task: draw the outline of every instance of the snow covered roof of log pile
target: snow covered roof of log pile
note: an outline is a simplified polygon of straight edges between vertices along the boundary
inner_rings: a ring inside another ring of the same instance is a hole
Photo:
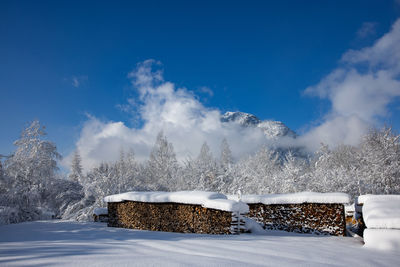
[[[223,194],[213,192],[199,191],[189,191],[167,192],[160,191],[138,192],[133,191],[109,196],[104,198],[104,202],[121,202],[126,200],[143,202],[160,203],[166,203],[170,202],[174,203],[193,204],[201,205],[203,203],[208,200],[215,199],[227,199],[227,197]]]
[[[350,198],[348,194],[342,193],[327,193],[305,192],[298,192],[300,193],[280,194],[252,195],[242,195],[241,200],[246,203],[251,204],[260,203],[268,205],[273,204],[293,204],[310,203],[333,204],[343,204],[350,203]]]
[[[353,204],[349,204],[351,205],[344,205],[345,211],[346,216],[350,216],[354,214],[355,210],[355,205]]]
[[[104,200],[106,202],[112,202],[133,201],[155,203],[176,203],[197,205],[201,205],[202,207],[209,208],[226,211],[237,211],[245,213],[249,211],[247,204],[240,201],[229,200],[224,194],[217,193],[213,192],[197,191],[189,191],[167,192],[156,191],[152,192],[128,192],[120,194],[112,195],[105,197]]]
[[[362,210],[363,218],[367,228],[394,229],[400,229],[400,195],[367,195],[368,197],[362,197],[363,205]]]
[[[377,200],[384,201],[382,200],[393,201],[400,201],[400,195],[379,195],[365,194],[367,195],[362,195],[358,197],[358,204],[363,204],[368,200]]]
[[[93,210],[93,214],[98,216],[101,215],[107,215],[108,213],[108,209],[106,208],[98,208],[100,207],[96,208]]]

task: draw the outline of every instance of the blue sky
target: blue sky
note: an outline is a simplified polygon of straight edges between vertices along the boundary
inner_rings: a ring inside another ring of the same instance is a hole
[[[389,31],[400,14],[400,5],[392,1],[156,1],[0,1],[0,115],[1,119],[0,144],[0,154],[10,153],[13,149],[12,143],[29,120],[38,119],[47,127],[49,138],[57,144],[61,153],[67,155],[73,150],[88,120],[87,113],[104,122],[122,122],[130,129],[138,126],[132,123],[132,114],[123,111],[119,106],[127,104],[128,99],[134,99],[139,97],[126,76],[142,62],[150,58],[162,62],[164,80],[173,82],[176,87],[184,87],[196,94],[200,103],[207,108],[217,109],[222,112],[236,110],[252,113],[262,119],[272,119],[281,121],[294,130],[301,133],[320,123],[332,109],[332,100],[303,94],[305,89],[318,83],[338,67],[343,54],[352,49],[356,50],[373,45],[376,40]],[[397,97],[387,105],[387,112],[379,117],[378,124],[386,123],[393,124],[395,130],[400,131],[399,102]]]

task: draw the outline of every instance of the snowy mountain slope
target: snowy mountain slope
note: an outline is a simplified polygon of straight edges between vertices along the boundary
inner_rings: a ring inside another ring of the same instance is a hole
[[[252,114],[241,112],[227,112],[221,116],[221,121],[225,123],[231,122],[235,122],[244,127],[256,127],[260,128],[268,139],[275,139],[281,137],[289,137],[296,138],[296,133],[289,128],[283,123],[279,121],[267,120],[263,121],[258,118]]]

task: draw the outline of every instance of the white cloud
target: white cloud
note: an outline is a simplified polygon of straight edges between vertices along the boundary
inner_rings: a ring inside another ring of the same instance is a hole
[[[376,34],[377,23],[375,22],[364,22],[361,27],[357,32],[356,34],[358,38],[363,39]]]
[[[309,87],[305,91],[306,94],[314,95],[330,100],[332,105],[330,112],[325,117],[323,123],[310,131],[300,138],[305,143],[314,150],[321,142],[333,145],[340,143],[349,144],[356,144],[360,141],[360,136],[365,133],[368,128],[373,125],[377,125],[381,119],[389,116],[388,105],[397,100],[400,95],[400,83],[399,79],[400,71],[400,20],[397,20],[392,27],[391,31],[386,34],[375,42],[373,46],[358,50],[350,50],[343,55],[342,60],[342,66],[334,70],[320,81],[317,85]]]
[[[78,88],[84,83],[88,80],[88,77],[84,75],[80,76],[72,76],[71,81],[71,85],[76,88]]]
[[[76,145],[81,154],[84,168],[88,169],[103,161],[117,160],[121,147],[125,150],[133,148],[138,159],[143,160],[147,159],[155,141],[157,133],[162,130],[174,147],[179,160],[185,160],[188,156],[196,157],[199,152],[203,142],[207,141],[215,156],[219,156],[219,150],[221,142],[225,136],[232,147],[233,155],[237,157],[244,154],[256,151],[266,140],[261,130],[257,128],[249,129],[244,129],[235,123],[223,124],[219,121],[221,114],[219,110],[205,107],[192,92],[184,88],[176,88],[174,84],[163,80],[162,70],[157,69],[161,64],[153,60],[147,60],[138,64],[136,69],[128,74],[128,77],[139,94],[138,99],[129,99],[128,103],[137,114],[142,122],[141,128],[130,128],[121,122],[102,121],[94,117],[90,117],[84,125],[79,139]],[[68,162],[68,157],[64,163]]]
[[[80,83],[77,77],[73,77],[72,80],[72,85],[76,88],[78,88],[80,84]]]
[[[200,87],[198,91],[203,94],[205,94],[209,96],[209,97],[213,97],[214,95],[214,93],[209,87],[203,86],[201,87]]]
[[[241,128],[234,123],[221,124],[219,110],[205,107],[192,92],[184,88],[176,88],[175,84],[164,80],[161,63],[154,60],[147,60],[138,64],[136,69],[127,75],[138,94],[137,98],[128,99],[128,104],[119,107],[130,112],[141,121],[140,127],[128,127],[122,122],[103,121],[91,116],[84,125],[79,139],[76,145],[81,154],[84,168],[88,169],[103,161],[117,160],[121,148],[126,150],[133,148],[138,159],[143,160],[147,159],[159,131],[163,130],[169,141],[173,143],[178,159],[183,160],[189,156],[196,157],[203,142],[207,141],[215,156],[219,156],[219,148],[223,137],[227,138],[235,158],[257,150],[267,142],[263,134],[259,129],[249,128]],[[295,140],[281,140],[280,145],[305,145],[312,151],[318,148],[321,142],[331,145],[342,144],[357,144],[361,136],[372,125],[376,124],[389,114],[388,105],[400,97],[400,44],[400,19],[393,26],[391,31],[375,42],[373,46],[358,50],[351,50],[343,55],[341,66],[334,70],[317,84],[306,89],[304,93],[330,100],[333,108],[324,117],[321,123]]]

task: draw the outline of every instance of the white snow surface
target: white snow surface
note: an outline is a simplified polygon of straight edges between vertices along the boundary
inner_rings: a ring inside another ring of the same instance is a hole
[[[68,221],[40,221],[0,226],[0,266],[112,266],[290,266],[399,266],[400,255],[399,251],[386,251],[364,248],[361,242],[357,239],[349,237],[319,236],[306,234],[299,234],[276,231],[267,231],[263,234],[219,235],[189,234],[145,231],[108,227],[103,223],[84,223]]]
[[[105,202],[121,202],[127,200],[143,202],[162,203],[169,203],[167,202],[190,204],[195,204],[200,205],[208,200],[215,199],[227,199],[227,197],[223,194],[213,192],[199,191],[182,191],[174,192],[152,191],[147,192],[128,192],[114,195],[106,196],[104,199]]]
[[[98,215],[107,215],[108,213],[108,209],[106,208],[98,208],[100,207],[96,208],[93,210],[93,214]]]
[[[346,216],[350,216],[354,214],[355,212],[355,205],[353,204],[349,204],[351,205],[347,205],[343,206],[345,207],[345,212]]]
[[[370,248],[385,250],[392,250],[400,252],[400,229],[372,229],[368,228],[364,230],[363,236],[365,244],[365,247]],[[400,261],[400,257],[397,265],[398,266]]]
[[[236,211],[242,213],[247,213],[249,212],[249,208],[247,204],[241,201],[237,201],[225,199],[215,199],[211,200],[208,200],[203,203],[202,206],[208,208],[220,210],[225,211]]]
[[[383,201],[381,200],[394,201],[400,201],[400,195],[379,195],[365,194],[367,195],[362,195],[357,198],[358,205],[359,204],[363,204],[368,200],[378,200]]]
[[[373,228],[377,229],[381,228],[386,229],[400,229],[400,198],[389,198],[386,196],[379,197],[369,198],[364,202],[362,209],[363,218],[367,228]]]
[[[300,193],[280,194],[276,194],[254,195],[242,195],[241,198],[242,201],[249,204],[258,203],[262,203],[267,205],[272,204],[290,204],[313,203],[319,203],[332,204],[334,203],[339,204],[343,204],[350,203],[350,198],[348,194],[342,193],[327,193],[305,192],[298,192]],[[232,196],[233,200],[236,196]]]
[[[229,200],[227,198],[224,194],[212,192],[200,191],[189,191],[167,192],[162,192],[160,191],[156,192],[152,192],[130,192],[108,196],[104,198],[104,202],[121,202],[126,200],[133,201],[143,202],[158,203],[180,203],[185,204],[200,205],[206,208],[210,208],[215,209],[226,211],[238,211],[243,213],[248,212],[248,207],[246,203]]]

